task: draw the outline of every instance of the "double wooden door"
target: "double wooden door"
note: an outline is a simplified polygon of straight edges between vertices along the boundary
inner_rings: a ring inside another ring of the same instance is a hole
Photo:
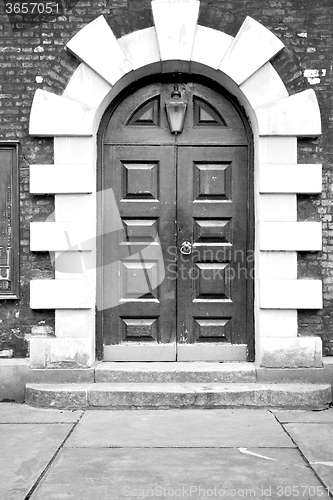
[[[101,279],[104,351],[104,360],[221,360],[245,360],[248,356],[248,340],[253,328],[252,279],[249,196],[251,177],[249,173],[249,150],[243,124],[231,104],[217,93],[198,84],[187,84],[182,87],[189,101],[184,131],[178,137],[171,134],[163,112],[163,103],[170,91],[170,84],[155,84],[139,91],[124,101],[108,123],[103,141],[103,199],[102,210],[103,230]]]

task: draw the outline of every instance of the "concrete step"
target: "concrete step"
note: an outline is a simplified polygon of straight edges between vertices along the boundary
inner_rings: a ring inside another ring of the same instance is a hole
[[[323,368],[262,368],[248,362],[232,362],[228,363],[208,362],[101,362],[94,368],[94,382],[143,383],[181,382],[200,383],[249,383],[253,382],[264,383],[296,383],[333,384],[333,364],[329,365],[324,364]],[[59,370],[46,370],[47,378],[34,379],[28,382],[48,383],[73,382],[65,378],[50,379],[50,372]],[[88,380],[80,380],[80,382],[88,382]]]
[[[242,407],[253,408],[321,409],[328,407],[332,399],[331,386],[320,384],[279,384],[241,383],[116,383],[103,383],[89,384],[26,384],[26,403],[35,406],[46,408],[71,409],[94,409],[98,408],[121,409],[157,409],[180,408],[238,408]]]
[[[250,383],[256,381],[256,371],[253,363],[242,362],[238,363],[182,362],[154,362],[150,363],[144,362],[126,362],[122,363],[116,362],[103,362],[98,365],[95,370],[95,379],[96,383],[103,382],[130,383]]]

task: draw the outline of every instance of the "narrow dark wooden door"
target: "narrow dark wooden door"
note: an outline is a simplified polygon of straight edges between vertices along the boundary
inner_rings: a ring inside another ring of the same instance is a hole
[[[164,107],[174,85],[170,83],[157,83],[141,88],[121,103],[113,114],[105,118],[105,128],[102,144],[102,214],[101,277],[100,281],[104,355],[105,360],[246,360],[247,344],[253,328],[253,307],[251,263],[249,256],[252,248],[251,219],[251,177],[249,167],[248,139],[240,114],[228,99],[207,87],[190,82],[180,86],[183,95],[189,101],[183,133],[178,136],[171,135]]]
[[[178,191],[182,195],[177,197],[178,255],[178,310],[177,333],[179,359],[185,359],[188,351],[200,355],[196,351],[205,349],[213,357],[218,347],[234,344],[244,344],[247,321],[246,307],[248,270],[247,263],[247,177],[245,172],[248,152],[246,147],[189,147],[183,146],[178,149],[177,169],[178,173]],[[233,348],[235,355],[240,355],[242,349]],[[188,248],[182,254],[182,248],[187,244]],[[193,347],[195,343],[206,344]],[[187,344],[193,344],[189,349]],[[223,356],[221,351],[218,356]]]
[[[174,146],[135,146],[111,145],[105,149],[105,163],[111,166],[105,173],[105,183],[113,189],[105,191],[104,209],[116,219],[114,224],[105,236],[103,245],[104,261],[109,265],[104,266],[104,291],[105,319],[105,344],[118,345],[123,344],[123,356],[133,358],[138,357],[149,360],[161,357],[168,360],[175,360],[176,314],[176,279],[172,279],[171,273],[165,265],[163,254],[175,246],[176,206],[176,170]],[[117,228],[117,220],[122,223]]]

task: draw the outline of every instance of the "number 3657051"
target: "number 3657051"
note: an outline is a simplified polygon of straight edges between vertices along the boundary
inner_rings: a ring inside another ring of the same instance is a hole
[[[25,14],[59,14],[59,3],[50,2],[48,3],[36,2],[14,3],[8,2],[5,4],[6,14],[16,14],[20,15]]]

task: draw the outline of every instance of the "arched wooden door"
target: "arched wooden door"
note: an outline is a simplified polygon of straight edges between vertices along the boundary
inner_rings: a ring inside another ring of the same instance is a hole
[[[227,97],[199,83],[188,82],[179,84],[182,95],[188,102],[184,128],[180,135],[171,134],[165,111],[165,101],[170,98],[174,83],[149,84],[125,98],[106,120],[101,138],[101,175],[102,207],[101,214],[103,233],[101,252],[100,280],[104,360],[170,361],[175,360],[237,361],[251,359],[253,338],[253,252],[252,197],[253,185],[248,134],[239,110]]]

